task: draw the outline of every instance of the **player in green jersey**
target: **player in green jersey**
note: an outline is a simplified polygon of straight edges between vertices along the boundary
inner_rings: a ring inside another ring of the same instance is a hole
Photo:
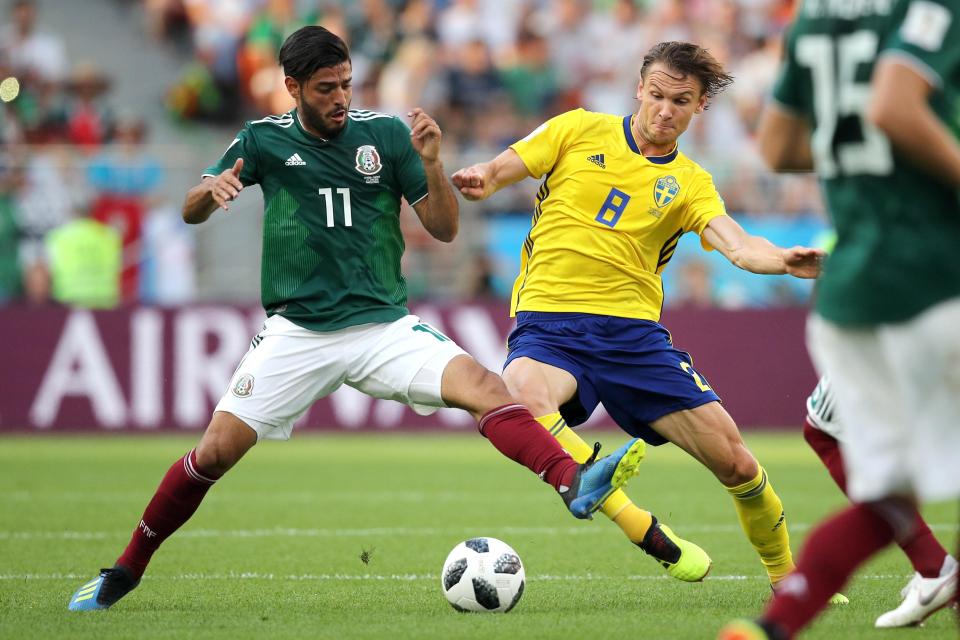
[[[348,49],[341,39],[322,27],[307,26],[290,35],[279,53],[287,88],[297,106],[288,113],[247,123],[219,160],[186,195],[182,216],[187,223],[203,223],[218,208],[226,209],[246,185],[261,184],[264,197],[262,299],[268,318],[241,361],[198,446],[169,469],[135,529],[131,541],[114,566],[80,587],[71,599],[69,610],[105,610],[136,586],[156,548],[192,516],[209,488],[260,439],[289,439],[294,423],[314,402],[346,384],[372,396],[402,401],[424,415],[445,406],[465,409],[478,420],[480,432],[504,455],[528,467],[558,491],[575,517],[586,518],[635,472],[644,452],[643,440],[634,439],[604,459],[579,464],[536,422],[526,407],[515,403],[499,376],[485,369],[447,337],[408,312],[400,261],[404,246],[399,226],[401,198],[406,198],[429,233],[442,242],[454,239],[458,228],[458,205],[439,158],[441,132],[434,120],[418,108],[411,111],[412,129],[393,116],[350,109],[352,72]]]
[[[960,0],[871,0],[859,2],[806,1],[801,7],[787,39],[785,61],[759,133],[762,154],[775,170],[816,170],[820,178],[837,233],[837,244],[826,263],[808,327],[808,344],[818,369],[829,376],[848,435],[841,444],[848,480],[848,494],[855,504],[819,525],[807,538],[795,572],[786,578],[758,623],[737,622],[720,633],[722,638],[790,638],[806,627],[857,567],[892,542],[907,540],[916,530],[915,503],[960,497],[960,266],[956,253],[960,243],[960,41]],[[933,603],[950,580],[916,584],[918,605]]]

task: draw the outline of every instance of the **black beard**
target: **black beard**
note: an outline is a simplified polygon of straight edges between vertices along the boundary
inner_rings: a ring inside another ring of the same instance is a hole
[[[344,127],[346,123],[335,128],[331,128],[326,125],[318,111],[313,109],[302,100],[299,110],[299,112],[305,124],[318,133],[324,139],[331,139],[340,133]],[[345,106],[345,110],[349,108]]]

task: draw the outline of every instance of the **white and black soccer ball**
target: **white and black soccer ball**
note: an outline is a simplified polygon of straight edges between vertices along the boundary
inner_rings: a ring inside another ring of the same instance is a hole
[[[458,611],[507,613],[515,606],[523,594],[525,578],[524,568],[518,555],[509,545],[495,538],[479,537],[464,541],[455,546],[445,561],[441,575],[441,586],[448,601]]]

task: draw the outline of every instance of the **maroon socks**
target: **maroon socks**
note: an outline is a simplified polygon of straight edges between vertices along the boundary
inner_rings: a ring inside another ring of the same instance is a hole
[[[578,466],[577,462],[561,447],[558,441],[537,422],[525,406],[517,404],[500,406],[488,412],[480,419],[479,430],[503,455],[525,466],[555,488],[559,492],[562,486],[569,487]]]
[[[209,489],[219,477],[197,468],[195,448],[171,466],[147,507],[124,552],[117,560],[117,564],[126,567],[136,580],[142,576],[153,554],[161,544],[193,515]]]
[[[876,503],[853,505],[833,516],[814,529],[806,540],[795,571],[778,583],[775,596],[761,618],[762,622],[771,624],[784,632],[790,638],[807,626],[826,605],[833,594],[839,591],[859,566],[894,540],[895,534],[894,521],[898,528],[909,529],[912,521],[909,509],[903,501],[888,499]]]
[[[912,534],[898,542],[917,572],[925,578],[938,577],[947,553],[946,549],[939,543],[918,511],[914,510],[915,520]],[[814,427],[807,421],[804,426],[804,435],[805,439],[827,468],[831,476],[842,491],[846,494],[846,480],[842,456],[838,441],[830,435]]]

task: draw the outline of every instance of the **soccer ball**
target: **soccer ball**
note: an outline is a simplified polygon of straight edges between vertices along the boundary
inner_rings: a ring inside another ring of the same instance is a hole
[[[446,598],[455,609],[462,612],[508,612],[517,604],[524,590],[525,572],[519,556],[509,545],[495,538],[480,537],[470,539],[456,545],[445,559],[441,576],[441,587]]]

